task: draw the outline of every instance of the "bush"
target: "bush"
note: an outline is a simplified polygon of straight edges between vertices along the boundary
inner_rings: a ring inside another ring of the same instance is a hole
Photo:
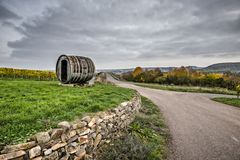
[[[239,98],[240,90],[240,84],[238,84],[236,88],[237,94],[237,98]]]
[[[219,87],[226,88],[231,90],[235,90],[236,86],[240,83],[240,75],[238,74],[229,73],[229,72],[223,74],[221,73],[205,73],[198,71],[193,70],[185,67],[176,68],[171,71],[168,72],[163,74],[160,69],[149,70],[143,71],[142,68],[138,67],[133,71],[135,72],[130,72],[123,74],[123,79],[130,81],[138,82],[151,83],[168,84],[191,86],[213,87]]]

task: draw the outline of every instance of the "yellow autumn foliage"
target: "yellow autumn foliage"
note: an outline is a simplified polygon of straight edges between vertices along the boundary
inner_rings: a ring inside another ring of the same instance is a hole
[[[216,79],[223,78],[223,74],[221,73],[211,73],[207,74],[207,77],[212,79]]]
[[[132,75],[134,78],[138,75],[140,75],[143,71],[144,70],[140,67],[136,67],[132,73]]]
[[[12,78],[16,78],[33,79],[48,80],[52,80],[56,79],[56,76],[54,72],[50,71],[33,70],[22,69],[8,68],[0,68],[0,77]]]

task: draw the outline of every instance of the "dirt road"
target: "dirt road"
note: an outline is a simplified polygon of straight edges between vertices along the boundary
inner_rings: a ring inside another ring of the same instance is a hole
[[[240,160],[240,108],[230,106],[218,103],[210,100],[209,97],[214,97],[219,95],[208,94],[190,93],[167,91],[145,88],[128,83],[116,81],[112,77],[108,76],[108,79],[120,86],[135,89],[142,95],[152,100],[155,104],[159,106],[164,115],[170,130],[170,133],[172,137],[172,141],[170,146],[172,153],[168,155],[170,160]]]

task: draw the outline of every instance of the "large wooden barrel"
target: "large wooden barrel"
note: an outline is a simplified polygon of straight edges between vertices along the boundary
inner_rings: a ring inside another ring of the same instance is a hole
[[[92,60],[89,58],[81,56],[76,56],[62,55],[58,58],[56,66],[56,73],[58,80],[62,83],[66,84],[85,83],[90,80],[91,80],[94,75],[95,71],[95,66]]]

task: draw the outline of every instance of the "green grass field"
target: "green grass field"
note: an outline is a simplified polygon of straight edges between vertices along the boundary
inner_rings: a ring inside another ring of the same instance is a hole
[[[212,100],[222,103],[234,106],[239,107],[240,107],[240,99],[236,98],[232,98],[220,97],[216,97],[218,98],[213,98]]]
[[[111,85],[101,84],[97,84],[93,87],[63,87],[58,85],[58,82],[54,81],[41,81],[0,79],[0,144],[6,144],[20,142],[30,135],[40,131],[46,130],[52,127],[55,127],[59,121],[68,120],[70,121],[75,119],[76,117],[80,117],[87,113],[100,111],[114,107],[115,107],[122,102],[131,99],[135,92],[132,90],[121,88]]]
[[[236,95],[236,91],[229,90],[224,88],[210,87],[206,87],[190,86],[185,86],[169,85],[164,85],[148,83],[134,83],[139,86],[151,88],[156,89],[166,90],[182,92],[189,92],[206,93],[222,94],[235,95]]]

